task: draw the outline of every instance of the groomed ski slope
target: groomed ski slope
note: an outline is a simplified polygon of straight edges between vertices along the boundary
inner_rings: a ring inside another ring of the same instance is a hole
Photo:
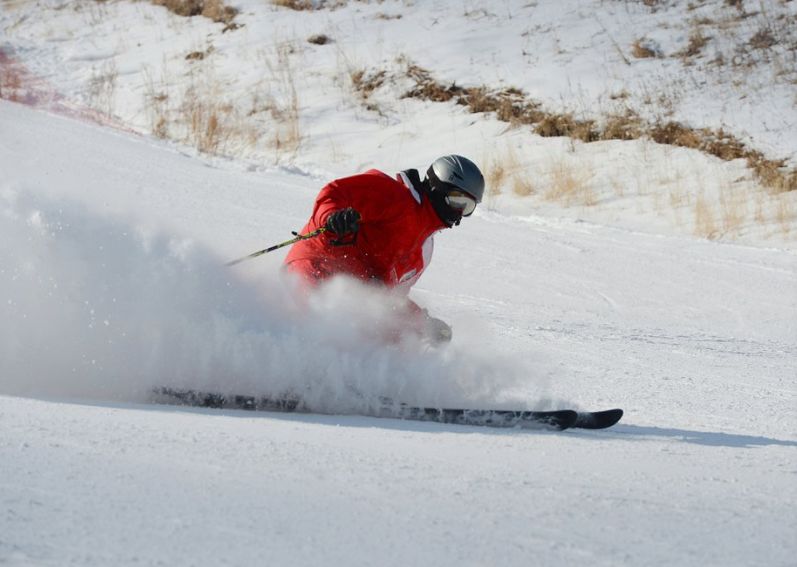
[[[795,418],[797,255],[792,252],[637,233],[549,217],[510,218],[484,209],[438,238],[434,261],[412,296],[455,327],[455,341],[443,352],[415,352],[363,343],[356,330],[385,309],[380,299],[341,283],[326,291],[308,323],[287,308],[277,254],[230,271],[222,261],[282,240],[301,225],[323,180],[296,170],[250,168],[183,155],[176,147],[0,101],[0,362],[0,562],[11,565],[244,565],[547,565],[576,562],[594,565],[792,565],[797,551],[797,430]],[[349,416],[257,414],[146,405],[148,387],[166,383],[260,389],[293,384],[313,390],[329,410],[357,413],[360,395],[400,395],[412,403],[540,407],[626,408],[622,424],[603,432],[500,431]]]

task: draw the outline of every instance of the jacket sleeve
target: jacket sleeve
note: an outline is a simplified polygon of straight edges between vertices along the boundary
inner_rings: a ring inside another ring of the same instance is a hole
[[[326,185],[320,192],[316,199],[312,217],[315,225],[321,227],[325,225],[330,214],[335,211],[351,207],[361,214],[362,223],[378,222],[390,214],[392,197],[389,190],[390,185],[385,183],[386,180],[392,183],[391,179],[381,172],[373,170],[362,174],[336,180]]]

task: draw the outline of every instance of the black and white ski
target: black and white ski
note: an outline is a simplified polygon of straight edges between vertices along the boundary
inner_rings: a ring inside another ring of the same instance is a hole
[[[610,427],[621,419],[624,410],[616,409],[597,412],[579,412],[569,409],[549,411],[448,409],[416,407],[393,403],[389,400],[382,400],[382,404],[376,413],[376,417],[466,425],[506,428],[544,428],[563,430],[570,428],[599,429]],[[312,413],[312,409],[305,406],[300,399],[293,397],[276,398],[264,396],[236,395],[163,387],[152,389],[151,401],[155,403],[198,407],[266,411]]]

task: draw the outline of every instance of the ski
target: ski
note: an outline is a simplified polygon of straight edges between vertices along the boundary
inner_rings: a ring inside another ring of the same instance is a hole
[[[569,409],[549,411],[458,409],[416,407],[405,404],[396,404],[387,399],[383,399],[375,417],[476,426],[507,428],[517,427],[524,428],[564,430],[570,428],[601,429],[609,427],[618,422],[624,413],[620,408],[598,412],[579,412]],[[212,408],[261,411],[313,413],[298,397],[276,397],[227,394],[165,387],[152,389],[151,402],[160,404]]]
[[[617,408],[608,410],[592,412],[578,412],[576,423],[571,427],[585,429],[604,429],[612,426],[619,422],[624,413],[622,409]]]

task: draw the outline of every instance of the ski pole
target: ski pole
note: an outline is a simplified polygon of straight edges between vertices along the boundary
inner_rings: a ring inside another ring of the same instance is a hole
[[[293,231],[295,238],[289,240],[255,252],[243,257],[231,261],[226,263],[225,266],[233,266],[249,259],[255,258],[259,256],[273,251],[300,241],[316,237],[327,230],[324,226],[316,230],[306,234],[301,235]]]

